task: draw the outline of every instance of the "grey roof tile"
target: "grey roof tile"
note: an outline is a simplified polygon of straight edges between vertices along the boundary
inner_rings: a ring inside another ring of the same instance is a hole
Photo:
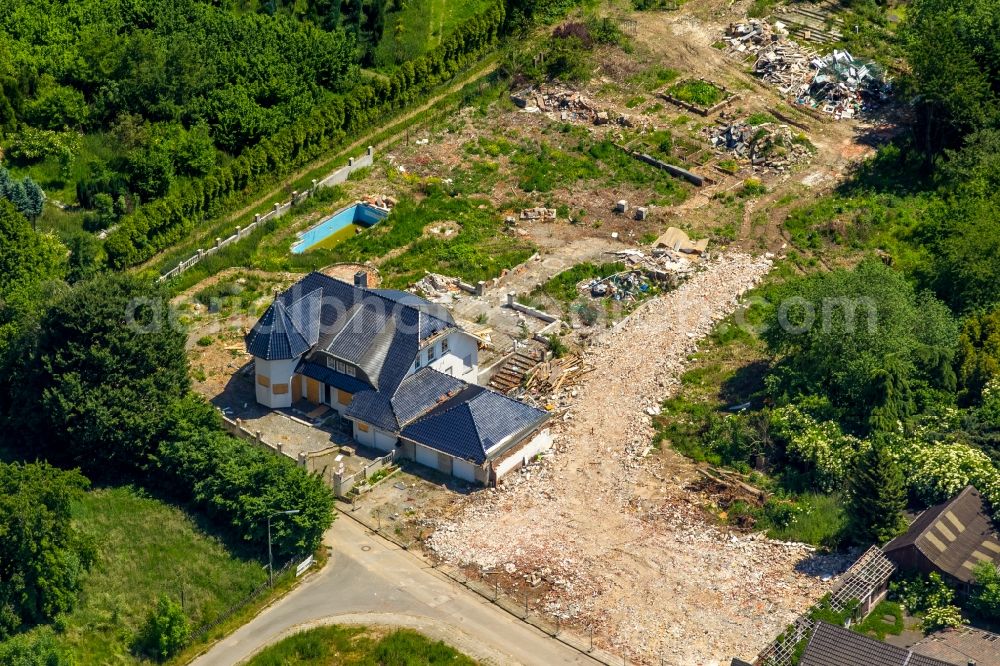
[[[955,666],[952,664],[914,653],[906,649],[894,646],[860,634],[854,631],[823,622],[819,622],[799,662],[799,666]]]

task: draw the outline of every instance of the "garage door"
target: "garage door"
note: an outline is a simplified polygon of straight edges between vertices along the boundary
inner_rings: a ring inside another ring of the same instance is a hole
[[[438,456],[437,452],[431,449],[418,445],[416,448],[416,461],[419,463],[432,468],[437,469],[438,465]]]
[[[453,460],[453,475],[456,477],[473,483],[476,482],[475,473],[476,467],[471,463],[457,458]]]

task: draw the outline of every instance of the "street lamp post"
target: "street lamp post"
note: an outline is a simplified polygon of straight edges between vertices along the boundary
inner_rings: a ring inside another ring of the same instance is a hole
[[[273,588],[273,559],[271,537],[271,518],[281,515],[294,515],[300,513],[300,510],[286,510],[276,512],[268,516],[267,521],[268,546],[269,564],[269,586]]]

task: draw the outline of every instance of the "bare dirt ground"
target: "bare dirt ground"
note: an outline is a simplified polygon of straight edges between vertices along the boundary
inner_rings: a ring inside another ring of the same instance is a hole
[[[656,407],[676,385],[686,357],[720,317],[735,309],[737,296],[755,284],[769,269],[769,261],[736,254],[720,259],[674,292],[644,305],[623,326],[604,335],[585,353],[584,360],[596,368],[578,388],[578,397],[565,418],[554,424],[558,453],[510,484],[469,497],[429,539],[430,548],[446,559],[484,569],[500,569],[519,578],[544,581],[548,592],[542,600],[548,612],[573,620],[580,627],[594,626],[599,642],[647,663],[696,664],[720,663],[734,656],[751,657],[824,591],[815,574],[826,568],[802,545],[777,543],[717,527],[699,507],[700,496],[687,488],[695,478],[695,465],[671,452],[646,458],[653,431],[647,409]]]
[[[721,664],[738,655],[749,660],[829,588],[821,577],[840,572],[844,559],[819,557],[804,545],[779,543],[723,527],[701,508],[710,502],[696,487],[696,465],[670,450],[646,456],[653,434],[649,413],[676,388],[687,358],[719,318],[734,310],[736,297],[766,273],[768,261],[730,252],[781,253],[789,246],[782,224],[789,210],[827,192],[844,179],[855,163],[874,152],[873,143],[886,128],[860,120],[836,121],[792,108],[776,91],[759,83],[739,64],[714,47],[728,23],[743,17],[746,2],[729,6],[710,0],[691,0],[681,12],[637,13],[636,59],[665,65],[691,76],[704,76],[740,93],[721,118],[684,122],[678,109],[655,110],[655,121],[695,136],[706,124],[773,110],[794,119],[817,148],[811,160],[785,172],[744,170],[732,178],[714,172],[717,183],[695,192],[682,204],[657,211],[652,230],[672,224],[711,235],[714,247],[729,245],[726,255],[677,290],[640,307],[624,326],[607,333],[585,352],[583,361],[597,367],[579,386],[569,413],[552,426],[557,434],[557,452],[501,488],[464,498],[428,540],[429,547],[444,559],[481,571],[497,571],[508,592],[520,596],[525,589],[540,607],[585,632],[592,626],[599,644],[644,663]],[[558,248],[587,237],[612,249],[636,241],[636,234],[611,242],[608,226],[556,224],[536,224],[528,231],[543,250],[558,256]],[[601,76],[587,89],[611,108],[636,115],[623,104],[634,91],[606,85],[625,80],[635,64],[605,61]],[[520,134],[544,131],[542,117],[512,112],[498,126]],[[768,192],[751,201],[727,198],[749,176],[761,178]],[[494,191],[495,199],[514,194]],[[610,202],[613,191],[598,195]]]

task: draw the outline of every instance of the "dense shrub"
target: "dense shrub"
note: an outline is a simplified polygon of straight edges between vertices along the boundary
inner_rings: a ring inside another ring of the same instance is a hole
[[[0,464],[0,641],[23,627],[50,621],[57,615],[71,610],[81,587],[82,577],[93,560],[94,547],[74,531],[71,522],[71,503],[89,484],[79,472],[64,472],[45,464]]]
[[[290,460],[221,432],[218,414],[200,399],[193,396],[177,403],[170,417],[170,434],[160,446],[150,471],[152,479],[177,498],[198,508],[244,543],[251,544],[261,556],[267,551],[266,521],[268,516],[279,510],[299,509],[301,513],[272,521],[272,539],[275,556],[282,560],[314,550],[332,521],[332,495],[319,476],[309,474]]]
[[[190,627],[187,619],[180,605],[166,596],[161,594],[155,608],[151,611],[137,637],[136,644],[137,650],[162,661],[172,656],[181,650],[186,644],[190,636]]]

